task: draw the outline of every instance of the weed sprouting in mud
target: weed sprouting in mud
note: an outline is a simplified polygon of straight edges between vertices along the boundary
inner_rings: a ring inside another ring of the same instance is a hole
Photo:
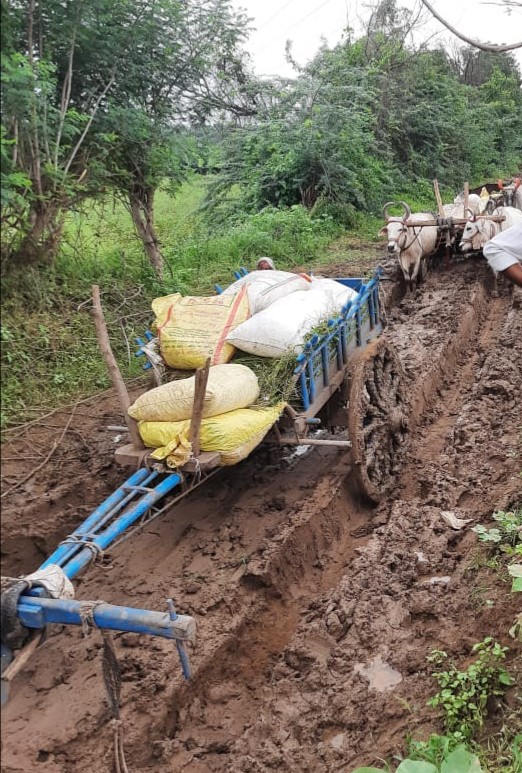
[[[488,528],[481,524],[473,527],[472,531],[476,533],[480,542],[485,542],[497,547],[500,551],[510,555],[517,554],[522,556],[522,509],[511,511],[496,511],[492,517],[498,523],[498,527]]]
[[[475,567],[482,563],[489,568],[498,571],[502,570],[506,565],[507,559],[507,572],[512,579],[511,592],[522,592],[522,508],[516,508],[510,511],[496,511],[492,517],[497,523],[498,527],[488,528],[480,523],[472,529],[477,535],[479,540],[487,546],[489,555],[479,556],[475,563]]]
[[[466,749],[463,744],[450,751],[450,741],[447,737],[434,735],[430,737],[429,741],[423,744],[419,744],[419,748],[413,750],[415,759],[409,758],[403,760],[394,773],[487,773],[482,767],[476,755]],[[389,765],[385,768],[364,767],[355,769],[352,773],[390,773],[392,769]],[[435,758],[435,762],[431,762],[431,757]]]
[[[487,711],[488,702],[494,697],[500,698],[504,693],[505,689],[513,684],[513,680],[503,663],[509,650],[487,636],[483,641],[474,645],[472,651],[478,656],[464,671],[460,671],[455,664],[451,664],[447,670],[434,671],[433,675],[440,688],[439,692],[427,702],[430,707],[443,709],[443,721],[446,732],[458,741],[468,741],[483,726]],[[447,653],[436,649],[428,657],[429,662],[440,667],[448,661]]]

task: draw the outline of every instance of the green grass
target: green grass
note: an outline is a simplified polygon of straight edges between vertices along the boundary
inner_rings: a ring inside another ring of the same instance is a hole
[[[158,192],[156,202],[156,225],[166,263],[164,282],[158,282],[144,254],[124,204],[108,199],[102,202],[88,202],[82,210],[68,214],[61,250],[52,266],[12,271],[2,279],[2,428],[27,420],[39,409],[43,411],[81,396],[89,395],[110,385],[97,344],[90,308],[91,284],[99,284],[113,346],[125,379],[142,373],[139,362],[134,358],[134,336],[142,333],[153,319],[150,304],[154,297],[176,291],[186,294],[212,294],[216,282],[226,284],[233,280],[232,271],[243,265],[251,268],[260,256],[269,254],[280,268],[311,267],[334,258],[327,249],[344,229],[328,215],[311,218],[302,207],[280,210],[269,209],[255,215],[249,215],[231,225],[211,228],[201,210],[207,185],[205,178],[195,177],[182,186],[174,199],[164,190]],[[374,238],[374,224],[357,215],[354,232],[364,239],[371,232]]]

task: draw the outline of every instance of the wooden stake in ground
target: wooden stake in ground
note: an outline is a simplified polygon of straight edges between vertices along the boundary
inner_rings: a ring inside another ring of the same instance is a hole
[[[189,437],[191,443],[193,456],[198,456],[200,452],[200,433],[202,417],[211,360],[209,356],[204,367],[196,369],[195,378],[195,389],[193,411],[191,421]]]
[[[465,215],[469,207],[469,182],[466,181],[464,184],[464,213]]]
[[[140,437],[136,421],[128,415],[128,409],[131,403],[126,387],[112,350],[110,343],[106,324],[101,304],[100,295],[100,290],[98,285],[92,285],[92,292],[94,316],[98,341],[108,372],[118,397],[125,422],[128,428],[131,440],[134,447],[138,450],[142,450],[144,447]]]
[[[438,180],[434,179],[433,183],[435,195],[438,211],[441,218],[444,218],[445,216],[442,199],[439,188]]]

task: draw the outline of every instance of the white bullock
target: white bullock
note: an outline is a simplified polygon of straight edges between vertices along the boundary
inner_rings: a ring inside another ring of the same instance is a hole
[[[460,193],[454,200],[453,205],[444,205],[444,210],[446,217],[463,218],[467,216],[464,209],[464,194]],[[476,194],[469,194],[468,199],[468,210],[475,215],[481,214],[485,209],[487,202],[478,195]]]
[[[461,251],[465,252],[482,250],[486,243],[500,232],[506,230],[517,223],[522,220],[522,211],[512,207],[497,207],[494,212],[494,216],[505,216],[504,220],[500,222],[487,219],[486,217],[476,216],[469,218],[464,228],[460,244]]]
[[[387,224],[379,230],[379,235],[387,237],[388,255],[397,255],[406,283],[412,291],[416,284],[424,278],[427,268],[427,258],[436,251],[439,241],[439,234],[437,226],[414,225],[415,223],[434,219],[433,213],[412,213],[408,205],[404,202],[400,202],[404,210],[403,217],[389,217],[388,209],[392,202],[385,204],[384,215]]]

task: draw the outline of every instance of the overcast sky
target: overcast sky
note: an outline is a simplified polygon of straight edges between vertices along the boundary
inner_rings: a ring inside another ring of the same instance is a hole
[[[293,43],[292,50],[294,58],[301,64],[305,64],[314,55],[321,43],[321,37],[326,38],[329,45],[334,45],[342,39],[343,31],[349,25],[356,33],[362,30],[362,22],[369,17],[368,0],[233,0],[235,7],[243,9],[253,20],[251,25],[257,29],[251,35],[246,47],[251,55],[256,72],[261,75],[272,75],[291,76],[295,73],[285,59],[285,43],[289,38]],[[455,27],[471,38],[498,44],[522,42],[522,9],[513,10],[509,15],[498,4],[500,0],[432,0],[433,7]],[[417,33],[416,41],[420,42],[438,34],[445,40],[456,42],[456,38],[424,10],[422,15],[427,21]],[[418,0],[399,0],[399,5],[410,8],[419,8]],[[513,52],[522,67],[522,48]]]

